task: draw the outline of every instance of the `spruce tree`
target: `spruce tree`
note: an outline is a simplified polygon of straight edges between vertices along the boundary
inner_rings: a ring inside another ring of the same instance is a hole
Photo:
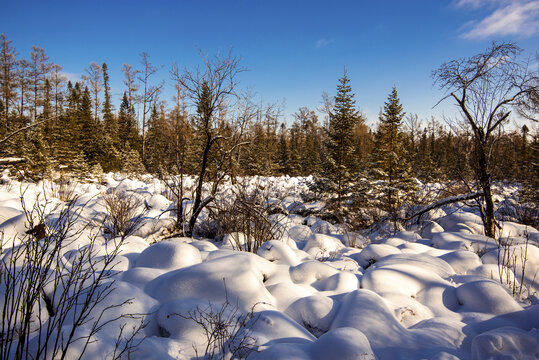
[[[290,175],[290,155],[289,148],[287,143],[286,130],[286,125],[282,122],[279,136],[279,140],[277,152],[277,160],[279,167],[279,172],[284,175]]]
[[[50,148],[44,137],[44,126],[37,126],[32,131],[28,142],[25,143],[25,149],[27,162],[25,164],[26,175],[30,177],[33,181],[41,180],[45,178],[50,178],[54,167],[54,163],[53,159],[50,155]]]
[[[92,166],[98,163],[102,158],[102,131],[100,122],[96,121],[92,113],[92,103],[89,90],[86,86],[82,94],[80,105],[78,111],[78,120],[80,123],[80,127],[79,142],[84,154],[84,156],[88,165]]]
[[[323,167],[323,173],[325,178],[329,180],[330,187],[337,196],[337,201],[339,208],[344,195],[349,192],[349,186],[351,183],[353,173],[356,167],[356,159],[354,155],[354,128],[359,119],[359,114],[355,107],[354,95],[349,84],[350,81],[345,72],[342,78],[340,78],[337,87],[337,94],[334,99],[334,106],[329,115],[329,123],[325,145],[326,150]]]
[[[134,149],[139,142],[138,139],[138,131],[134,115],[134,111],[130,104],[126,93],[124,92],[122,100],[119,111],[118,119],[118,123],[119,133],[118,135],[120,144],[120,150],[124,151],[129,143],[130,149]]]
[[[82,130],[81,123],[79,120],[79,111],[81,96],[80,84],[68,82],[67,87],[67,100],[65,113],[57,119],[57,133],[54,140],[55,157],[58,165],[58,169],[63,173],[73,173],[77,175],[83,175],[83,172],[88,168],[82,151],[80,148],[80,138]]]
[[[103,63],[102,67],[103,81],[104,97],[104,101],[102,110],[103,118],[104,132],[111,140],[113,145],[117,147],[119,143],[118,140],[118,125],[113,113],[113,107],[111,103],[110,88],[109,81],[108,68],[106,63]]]
[[[397,91],[394,86],[384,106],[383,111],[380,115],[379,120],[378,130],[375,137],[375,147],[373,153],[373,166],[375,179],[383,181],[380,189],[383,195],[381,201],[381,205],[384,210],[389,211],[395,220],[397,215],[397,211],[403,203],[404,198],[414,190],[414,182],[411,176],[411,169],[407,157],[407,153],[405,148],[404,135],[401,129],[403,117],[405,113],[398,97]]]
[[[158,112],[156,105],[154,103],[148,123],[148,130],[146,140],[146,150],[144,162],[147,169],[151,172],[157,172],[160,166],[164,163],[167,150],[165,125],[166,120],[164,110]]]

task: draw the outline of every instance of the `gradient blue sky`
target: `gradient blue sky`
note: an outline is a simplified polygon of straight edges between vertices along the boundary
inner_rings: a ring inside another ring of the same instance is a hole
[[[320,107],[322,91],[334,96],[337,81],[346,66],[359,108],[367,115],[370,124],[375,123],[379,111],[392,87],[396,86],[405,109],[409,113],[416,113],[422,118],[453,116],[457,110],[449,101],[432,110],[433,105],[444,95],[432,83],[431,72],[445,61],[472,55],[484,50],[493,41],[514,41],[524,49],[524,54],[531,56],[539,49],[539,0],[421,0],[393,1],[340,0],[332,1],[280,1],[242,0],[201,1],[187,0],[168,1],[112,0],[106,1],[4,0],[0,17],[0,33],[4,33],[22,56],[27,56],[32,45],[42,46],[52,61],[63,66],[63,71],[75,80],[92,61],[108,64],[116,105],[123,91],[121,67],[124,62],[140,68],[139,52],[148,51],[152,64],[164,66],[155,79],[167,77],[171,62],[189,67],[200,63],[197,47],[209,54],[231,48],[249,71],[241,75],[241,87],[252,87],[264,102],[284,102],[284,121],[292,122],[292,115],[301,106]],[[169,102],[171,94],[167,90],[163,96]]]

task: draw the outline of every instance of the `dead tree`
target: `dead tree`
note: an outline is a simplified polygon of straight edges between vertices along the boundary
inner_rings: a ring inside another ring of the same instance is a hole
[[[143,86],[143,92],[141,95],[141,100],[143,108],[142,113],[142,122],[141,126],[142,130],[142,159],[145,159],[146,153],[147,123],[147,116],[151,109],[151,104],[155,104],[162,89],[164,84],[163,82],[156,86],[151,86],[149,82],[151,76],[155,74],[161,67],[154,67],[149,60],[149,54],[145,52],[140,53],[141,59],[141,63],[143,66],[143,70],[139,72],[138,80]]]
[[[200,146],[199,161],[192,211],[185,234],[187,236],[191,236],[197,219],[200,213],[208,204],[214,200],[219,184],[231,170],[227,161],[235,148],[242,145],[233,126],[231,133],[226,134],[218,120],[222,120],[231,106],[230,100],[236,98],[235,90],[237,83],[237,75],[244,70],[239,66],[239,59],[228,52],[227,56],[217,55],[211,58],[203,57],[203,67],[185,70],[179,81],[185,92],[187,98],[192,101],[192,105],[196,106],[196,114],[194,118],[194,130]],[[203,186],[205,182],[211,182],[211,187],[208,195],[203,198]],[[225,142],[230,146],[224,146]]]
[[[469,58],[455,60],[445,63],[433,72],[433,78],[440,87],[449,93],[439,101],[451,98],[456,102],[465,123],[472,133],[474,147],[472,165],[477,183],[483,192],[483,201],[479,203],[486,236],[494,238],[496,226],[491,186],[491,171],[495,163],[491,157],[492,146],[504,123],[508,121],[512,108],[518,105],[531,94],[537,94],[538,86],[533,80],[537,75],[531,72],[526,64],[518,60],[521,49],[512,43],[494,44],[484,52]]]

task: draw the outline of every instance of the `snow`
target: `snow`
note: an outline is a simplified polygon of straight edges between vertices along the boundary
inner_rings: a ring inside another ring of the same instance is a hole
[[[115,290],[93,310],[96,317],[104,309],[102,320],[107,322],[103,329],[93,336],[83,359],[101,358],[113,352],[120,327],[131,329],[141,320],[127,314],[144,314],[146,326],[136,337],[139,341],[131,359],[192,359],[207,347],[209,334],[191,318],[196,311],[223,316],[236,325],[240,338],[251,339],[253,351],[242,353],[250,359],[424,359],[440,360],[463,359],[539,359],[539,303],[537,295],[539,272],[539,230],[513,222],[502,221],[498,241],[484,237],[482,222],[475,209],[457,203],[447,204],[423,214],[421,222],[406,229],[389,221],[362,233],[352,233],[316,216],[324,204],[320,201],[307,203],[300,200],[310,178],[258,177],[242,179],[249,189],[263,189],[270,194],[268,204],[280,211],[269,218],[285,230],[283,234],[262,244],[256,254],[234,250],[234,240],[246,238],[243,234],[225,234],[223,241],[200,238],[169,237],[175,215],[169,211],[175,204],[160,194],[165,186],[155,178],[126,179],[117,174],[104,174],[105,184],[74,184],[73,191],[80,196],[72,205],[79,237],[66,244],[60,255],[66,267],[49,270],[69,272],[76,258],[93,246],[95,266],[104,263],[116,243],[122,242],[110,276],[102,286],[112,284]],[[28,219],[21,204],[21,191],[27,210],[38,200],[49,215],[45,222],[52,228],[64,203],[55,197],[47,183],[28,184],[7,179],[13,186],[0,188],[0,230],[3,234],[2,257],[6,261],[28,230]],[[102,198],[111,192],[135,195],[146,210],[139,230],[124,239],[109,239],[98,226],[107,211]],[[85,344],[77,340],[68,354],[69,359],[77,359]],[[36,316],[31,320],[46,322],[49,316],[41,302],[41,320]],[[61,291],[60,287],[43,289],[48,296]],[[89,327],[80,327],[76,334],[83,336],[89,334]],[[501,204],[506,211],[514,202],[505,199]],[[37,336],[32,334],[31,346],[37,346]],[[5,294],[5,284],[0,282],[0,293]],[[351,247],[350,237],[356,239],[356,247]],[[16,263],[20,268],[25,262],[21,257]],[[92,271],[87,263],[84,271]]]

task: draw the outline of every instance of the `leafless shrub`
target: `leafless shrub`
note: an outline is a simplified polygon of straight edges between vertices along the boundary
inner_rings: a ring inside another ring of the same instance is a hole
[[[69,202],[75,199],[76,195],[76,184],[74,181],[67,179],[60,179],[62,180],[48,182],[48,185],[49,189],[48,189],[51,196],[60,200],[64,202]]]
[[[161,194],[171,201],[176,202],[176,206],[175,210],[176,216],[175,231],[182,235],[186,232],[186,219],[190,216],[187,212],[184,206],[184,201],[189,200],[193,193],[194,189],[193,184],[187,181],[187,176],[181,173],[179,175],[175,175],[162,171],[159,175],[165,186],[161,193]]]
[[[269,196],[263,189],[256,187],[251,192],[246,184],[237,184],[233,191],[232,197],[216,200],[209,209],[210,213],[210,219],[214,221],[218,236],[222,238],[225,234],[230,234],[235,249],[243,251],[256,252],[261,244],[269,240],[281,238],[284,232],[281,226],[277,222],[270,220],[270,215],[275,207],[269,200]]]
[[[513,296],[520,299],[523,294],[523,291],[526,286],[528,299],[529,298],[534,295],[535,291],[534,287],[536,274],[534,274],[534,279],[530,284],[526,285],[525,282],[526,267],[528,259],[529,235],[527,232],[525,235],[526,240],[524,246],[514,246],[514,239],[510,238],[511,237],[497,240],[497,252],[498,278],[501,283],[507,285]]]
[[[531,226],[535,228],[539,228],[539,209],[531,204],[522,204],[514,202],[514,203],[505,205],[498,208],[496,214],[500,220],[509,221],[513,221],[525,225]]]
[[[46,215],[46,204],[39,204],[37,200],[30,210],[22,201],[29,230],[16,246],[13,239],[1,237],[0,256],[1,321],[0,328],[0,359],[63,359],[69,354],[82,357],[96,336],[105,326],[125,317],[142,319],[142,315],[119,316],[113,319],[105,320],[110,311],[129,303],[131,298],[119,304],[105,306],[104,302],[115,289],[112,269],[117,265],[117,257],[122,241],[106,245],[106,255],[97,257],[98,245],[95,236],[90,236],[85,246],[70,252],[72,244],[82,238],[84,227],[76,227],[76,223],[82,221],[80,215],[82,208],[74,208],[74,200],[60,209],[52,209],[57,212],[53,218]],[[116,345],[118,350],[111,357],[117,359],[120,355],[132,352],[135,336],[143,327],[142,321],[140,327],[135,327],[130,335],[126,336],[122,326]]]
[[[186,315],[174,313],[174,315],[195,322],[204,332],[206,339],[206,345],[204,351],[204,355],[200,356],[198,347],[193,346],[197,359],[242,359],[247,357],[255,348],[256,340],[251,336],[251,332],[248,325],[253,324],[252,320],[256,321],[254,310],[257,304],[254,305],[249,313],[240,313],[238,304],[233,304],[229,301],[225,282],[225,301],[220,307],[216,307],[214,304],[210,303],[204,308],[198,306],[191,310]]]
[[[107,215],[104,221],[104,228],[106,233],[110,234],[110,239],[119,236],[123,239],[132,234],[142,225],[143,218],[147,211],[143,205],[141,200],[134,195],[126,192],[112,192],[102,197],[107,211]]]

